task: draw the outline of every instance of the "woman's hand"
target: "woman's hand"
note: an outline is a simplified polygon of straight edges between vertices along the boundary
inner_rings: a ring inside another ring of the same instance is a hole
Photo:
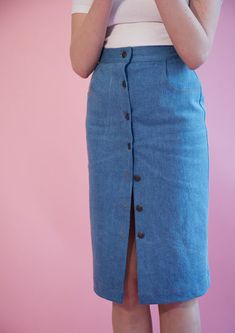
[[[75,72],[80,76],[84,78],[88,77],[93,70],[97,63],[104,41],[109,18],[112,6],[112,0],[94,0],[88,13],[73,13],[72,16],[71,39],[70,48],[70,57],[72,66]]]
[[[166,29],[178,53],[184,61],[190,68],[195,69],[201,65],[207,58],[211,49],[221,9],[222,0],[190,0],[190,4],[189,6],[186,0],[155,0],[158,9]]]

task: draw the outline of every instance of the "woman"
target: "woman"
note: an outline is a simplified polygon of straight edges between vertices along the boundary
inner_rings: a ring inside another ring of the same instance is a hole
[[[206,108],[201,84],[195,69],[205,62],[211,49],[221,8],[220,0],[152,0],[73,0],[70,56],[73,69],[80,77],[87,78],[93,71],[87,95],[86,127],[89,168],[90,209],[94,278],[94,290],[96,294],[112,302],[112,324],[115,333],[123,332],[148,333],[152,332],[150,304],[159,304],[159,309],[161,332],[173,333],[192,333],[200,331],[200,321],[198,297],[206,293],[210,285],[210,274],[208,262],[208,213],[209,157],[206,121]]]

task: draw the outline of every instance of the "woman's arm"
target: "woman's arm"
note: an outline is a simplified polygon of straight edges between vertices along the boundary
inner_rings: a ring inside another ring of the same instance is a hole
[[[223,0],[190,0],[190,7],[185,0],[155,0],[157,6],[167,31],[178,53],[186,64],[192,69],[195,69],[201,65],[207,58],[211,49],[218,21]]]
[[[109,17],[112,5],[112,0],[94,0],[88,13],[72,13],[71,30],[70,56],[72,67],[75,72],[80,76],[84,78],[88,77],[93,70],[96,64],[100,54],[104,41]]]

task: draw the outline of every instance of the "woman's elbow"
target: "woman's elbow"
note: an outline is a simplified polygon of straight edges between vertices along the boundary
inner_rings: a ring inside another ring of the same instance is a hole
[[[193,55],[189,56],[187,60],[186,58],[186,63],[190,69],[194,70],[200,67],[207,59],[209,55],[209,48],[206,48],[205,50],[198,52],[193,52]]]
[[[206,61],[207,57],[205,56],[203,57],[199,57],[195,59],[193,59],[193,62],[191,58],[187,63],[186,63],[190,69],[195,70],[198,68]]]
[[[76,61],[70,56],[71,65],[74,72],[82,78],[87,78],[90,74],[90,70],[88,70],[87,66],[85,66],[84,62],[78,62],[76,58]]]
[[[71,46],[70,49],[70,60],[73,71],[78,75],[83,78],[87,78],[90,74],[91,71],[88,68],[85,61],[82,61],[79,59],[77,57]]]
[[[90,72],[86,69],[82,67],[77,64],[76,65],[71,62],[72,64],[72,68],[74,72],[82,78],[87,78],[90,74]]]

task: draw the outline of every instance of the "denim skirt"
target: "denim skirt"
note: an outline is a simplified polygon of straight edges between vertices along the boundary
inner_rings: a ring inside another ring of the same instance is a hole
[[[208,218],[209,176],[209,155],[206,119],[206,107],[201,82],[196,72],[185,64],[176,51],[173,45],[145,45],[113,48],[103,48],[90,80],[87,94],[86,135],[88,159],[90,223],[93,259],[93,290],[99,296],[118,303],[123,303],[131,207],[132,199],[134,203],[138,292],[139,304],[157,304],[184,301],[200,296],[207,292],[210,285],[210,273],[208,263]]]

